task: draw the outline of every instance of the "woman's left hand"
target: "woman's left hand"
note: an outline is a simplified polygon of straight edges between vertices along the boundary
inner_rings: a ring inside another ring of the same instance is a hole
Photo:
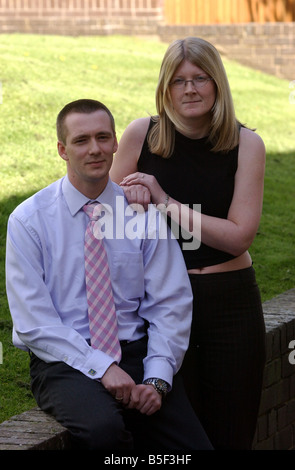
[[[135,173],[131,174],[124,178],[120,184],[121,186],[142,185],[149,189],[151,194],[152,202],[157,205],[165,202],[166,194],[163,190],[154,176],[140,172]]]

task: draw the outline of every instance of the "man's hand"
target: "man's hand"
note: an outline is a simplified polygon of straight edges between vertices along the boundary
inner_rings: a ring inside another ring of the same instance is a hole
[[[132,388],[132,389],[129,403],[127,407],[128,409],[134,408],[141,412],[140,413],[148,415],[152,415],[161,408],[162,402],[162,397],[155,389],[152,385],[139,384]]]
[[[120,184],[123,187],[124,191],[129,203],[136,202],[147,208],[147,202],[151,197],[151,202],[157,205],[165,202],[166,194],[154,176],[140,172],[136,172],[125,177]],[[132,201],[129,201],[128,197],[130,197]],[[129,187],[129,193],[127,192]],[[143,190],[144,187],[146,191]],[[142,186],[142,189],[139,188]]]
[[[127,406],[130,400],[132,389],[136,386],[132,378],[127,373],[114,363],[107,369],[101,380],[102,384],[117,401],[122,403],[122,405]]]
[[[128,186],[126,185],[122,185],[123,190],[126,197],[130,206],[136,211],[140,213],[148,210],[148,206],[151,202],[151,195],[149,189],[141,184],[133,185]]]

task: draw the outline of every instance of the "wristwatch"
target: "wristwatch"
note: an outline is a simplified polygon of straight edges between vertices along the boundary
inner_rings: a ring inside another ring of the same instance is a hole
[[[158,378],[148,378],[142,383],[147,385],[149,385],[147,384],[153,385],[156,391],[164,397],[167,394],[169,386],[167,382],[162,379]]]

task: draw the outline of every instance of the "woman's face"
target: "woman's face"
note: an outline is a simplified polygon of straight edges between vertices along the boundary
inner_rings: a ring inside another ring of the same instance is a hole
[[[184,60],[176,70],[170,82],[170,92],[172,103],[174,110],[183,124],[193,125],[194,123],[210,123],[211,119],[211,110],[215,102],[216,94],[216,88],[214,80],[200,68],[187,60]],[[195,79],[195,85],[191,80]],[[212,80],[205,80],[206,78]]]

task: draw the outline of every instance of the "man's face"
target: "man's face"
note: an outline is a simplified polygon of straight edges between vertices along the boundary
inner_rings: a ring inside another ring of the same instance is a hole
[[[118,146],[117,140],[112,128],[109,115],[103,110],[99,110],[88,114],[72,112],[65,118],[66,139],[66,143],[58,142],[58,151],[60,155],[67,163],[68,176],[71,182],[79,191],[88,196],[90,192],[97,192],[96,196],[103,191],[107,183],[113,159],[113,155],[116,151]]]

